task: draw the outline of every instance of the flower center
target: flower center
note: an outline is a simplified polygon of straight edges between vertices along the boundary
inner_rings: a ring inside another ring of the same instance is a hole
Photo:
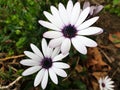
[[[103,86],[101,87],[105,87],[105,84],[104,83],[100,84]]]
[[[42,67],[42,68],[49,69],[52,65],[52,59],[51,58],[47,58],[45,57],[42,61],[41,63]]]
[[[71,38],[76,36],[77,31],[75,27],[73,25],[69,24],[70,25],[66,26],[62,29],[62,34],[63,32],[64,37]]]

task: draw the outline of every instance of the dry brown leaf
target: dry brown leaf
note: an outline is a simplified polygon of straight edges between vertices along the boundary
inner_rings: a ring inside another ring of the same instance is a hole
[[[83,71],[83,67],[82,66],[78,64],[77,66],[76,64],[75,70],[79,73]]]
[[[99,86],[97,82],[96,84],[96,82],[92,80],[92,82],[93,90],[99,90]]]
[[[86,64],[88,68],[92,67],[92,70],[95,71],[103,71],[104,67],[106,70],[106,67],[108,72],[110,69],[111,69],[109,65],[105,63],[102,59],[102,56],[97,47],[95,48],[89,48],[88,51],[88,59]]]
[[[109,34],[109,37],[108,37],[111,42],[118,48],[120,48],[120,32],[116,32],[112,34]]]

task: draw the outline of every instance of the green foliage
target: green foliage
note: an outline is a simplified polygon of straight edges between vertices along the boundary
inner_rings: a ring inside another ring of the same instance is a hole
[[[110,0],[106,6],[105,5],[105,10],[111,12],[109,13],[117,14],[115,15],[120,16],[120,0],[111,0],[113,1]]]
[[[32,43],[37,44],[35,45],[40,46],[40,42],[43,36],[42,37],[43,32],[48,29],[46,29],[43,27],[39,25],[38,20],[42,19],[46,19],[43,14],[43,11],[50,11],[50,5],[56,5],[61,1],[57,0],[53,1],[53,0],[19,0],[0,0],[0,52],[5,52],[9,54],[9,55],[18,54],[22,53],[26,48],[26,51],[29,47],[29,44]],[[63,0],[61,0],[62,4],[64,1],[64,5],[66,2]]]

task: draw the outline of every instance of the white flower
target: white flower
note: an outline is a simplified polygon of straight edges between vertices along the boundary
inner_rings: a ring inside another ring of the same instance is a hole
[[[39,85],[41,82],[41,86],[44,90],[46,88],[48,81],[48,76],[50,76],[51,80],[56,84],[58,84],[58,80],[57,75],[61,76],[62,77],[66,77],[67,75],[65,71],[62,69],[66,69],[70,67],[68,64],[61,62],[60,62],[63,58],[67,56],[69,54],[63,55],[64,54],[59,54],[60,50],[60,48],[56,47],[58,48],[53,49],[48,47],[47,44],[46,40],[44,39],[42,39],[42,47],[43,55],[41,52],[37,47],[33,44],[30,45],[34,53],[33,53],[29,51],[24,51],[24,54],[30,58],[28,59],[24,59],[21,61],[19,62],[22,64],[26,66],[31,66],[31,67],[25,70],[22,74],[24,76],[30,75],[37,72],[38,71],[37,75],[36,76],[34,81],[34,85],[35,87]]]
[[[84,8],[90,7],[90,15],[94,15],[93,16],[97,14],[103,9],[103,5],[90,6],[90,2],[86,1],[85,1],[83,5],[83,9],[86,9]]]
[[[85,54],[87,53],[87,49],[86,46],[89,47],[96,47],[97,45],[98,44],[94,41],[84,36],[93,35],[94,35],[102,33],[104,31],[100,28],[98,27],[90,26],[93,24],[97,21],[99,17],[94,17],[90,19],[86,20],[88,15],[90,11],[90,7],[85,8],[87,9],[81,10],[80,7],[80,3],[78,2],[76,2],[74,6],[72,0],[69,0],[66,9],[62,3],[59,3],[58,8],[59,9],[55,8],[57,7],[51,6],[51,13],[53,14],[47,13],[49,12],[44,11],[44,14],[46,17],[50,22],[45,21],[41,20],[39,20],[39,23],[43,26],[47,28],[54,30],[52,31],[48,31],[43,34],[44,37],[52,39],[49,46],[51,47],[55,47],[60,46],[61,48],[61,52],[64,54],[70,51],[71,43],[75,48],[78,51],[83,54]]]
[[[113,83],[115,82],[111,81],[111,77],[110,79],[107,75],[105,78],[100,78],[99,81],[100,90],[114,90],[113,87],[114,87]]]

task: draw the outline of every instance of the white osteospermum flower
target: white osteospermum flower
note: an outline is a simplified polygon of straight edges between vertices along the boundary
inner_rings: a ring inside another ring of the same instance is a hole
[[[111,81],[111,77],[110,79],[107,75],[105,78],[100,78],[99,81],[100,90],[115,90],[113,89],[114,87],[113,83],[115,82]]]
[[[85,1],[83,5],[83,9],[86,9],[84,8],[90,7],[90,15],[94,15],[93,16],[97,14],[103,9],[103,5],[90,6],[90,2],[86,1]]]
[[[59,54],[60,50],[60,48],[56,47],[58,48],[53,49],[48,47],[47,44],[46,40],[44,39],[42,39],[42,47],[43,55],[42,52],[33,44],[30,45],[33,51],[34,52],[26,51],[25,50],[24,54],[29,57],[29,59],[24,59],[20,61],[21,64],[27,66],[31,66],[31,67],[25,70],[22,74],[24,76],[30,75],[37,72],[38,71],[37,75],[36,76],[34,81],[34,85],[35,87],[39,85],[41,82],[41,86],[44,90],[46,88],[48,81],[48,76],[50,76],[51,80],[56,84],[58,84],[58,80],[57,75],[62,77],[66,77],[67,75],[65,71],[62,69],[66,69],[70,67],[68,64],[61,62],[60,62],[63,58],[67,56],[69,54],[63,55],[64,54]]]
[[[96,47],[97,45],[98,44],[94,41],[84,36],[84,35],[88,36],[89,35],[93,35],[102,33],[104,31],[100,28],[98,27],[90,26],[93,24],[97,21],[99,17],[94,17],[88,20],[86,20],[87,16],[88,16],[90,11],[90,7],[85,8],[87,9],[81,10],[80,7],[80,3],[78,2],[76,2],[74,6],[72,0],[69,0],[66,9],[62,3],[59,3],[58,8],[59,9],[55,8],[57,7],[51,6],[51,13],[53,14],[47,13],[49,12],[44,11],[44,14],[46,17],[50,22],[45,21],[41,20],[39,20],[39,23],[43,26],[47,28],[54,30],[52,31],[48,31],[43,34],[43,37],[53,39],[50,42],[50,47],[54,47],[61,46],[61,52],[64,54],[68,52],[69,52],[71,46],[71,42],[72,43],[76,50],[83,54],[85,54],[87,53],[87,49],[86,46],[89,47]]]

